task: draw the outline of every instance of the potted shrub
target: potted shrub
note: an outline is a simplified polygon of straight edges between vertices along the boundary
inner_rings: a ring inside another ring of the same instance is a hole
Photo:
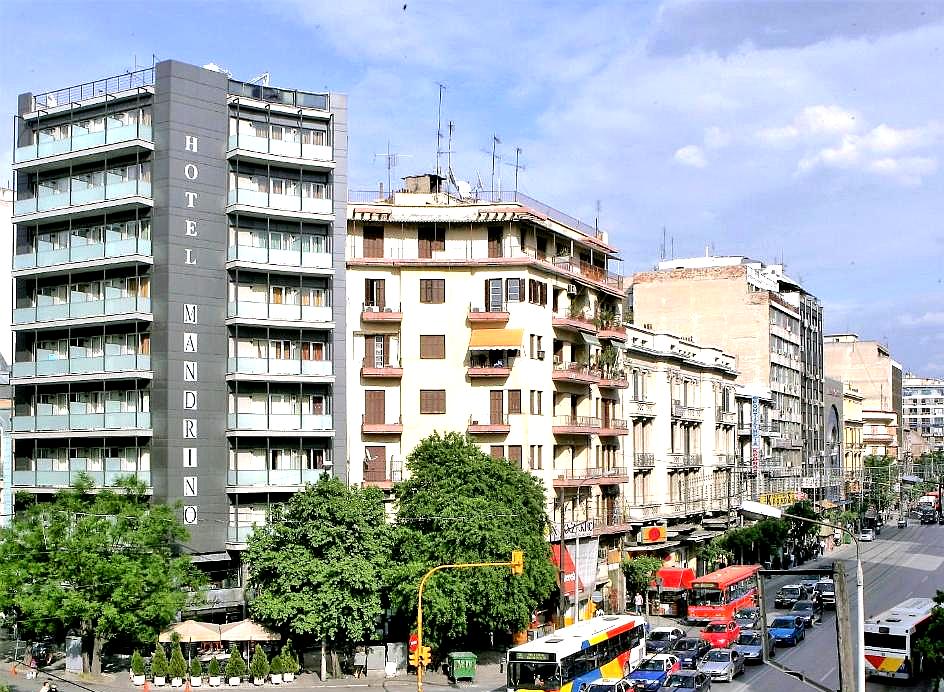
[[[220,666],[218,661],[215,657],[211,659],[208,668],[208,682],[211,687],[218,687],[221,683],[221,675]]]
[[[253,684],[258,686],[264,684],[266,676],[268,675],[270,667],[268,658],[260,645],[256,645],[255,649],[250,662],[250,673],[252,678]]]
[[[198,687],[202,686],[203,678],[203,669],[201,663],[198,658],[193,658],[191,662],[190,671],[190,682],[192,687]]]
[[[179,637],[176,637],[173,644],[172,652],[168,667],[168,672],[171,679],[171,687],[182,687],[187,672],[187,665],[182,653]]]
[[[145,668],[144,661],[138,650],[135,650],[131,658],[131,663],[132,681],[134,685],[139,686],[143,685],[145,681]]]
[[[166,681],[166,677],[168,670],[168,662],[162,644],[158,643],[152,656],[151,663],[151,670],[153,677],[155,686],[159,687],[165,685]]]
[[[235,645],[232,645],[230,651],[229,658],[226,664],[225,669],[226,676],[228,680],[228,685],[240,685],[242,677],[246,674],[246,663]]]
[[[284,666],[282,655],[278,654],[272,658],[270,666],[270,682],[274,684],[281,684],[283,680]]]
[[[291,649],[291,640],[288,640],[283,647],[281,654],[283,665],[283,682],[289,682],[293,681],[300,668],[299,663]]]

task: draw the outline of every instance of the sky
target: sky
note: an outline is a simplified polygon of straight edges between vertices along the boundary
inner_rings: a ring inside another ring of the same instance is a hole
[[[606,230],[622,253],[624,274],[650,268],[661,259],[663,232],[673,256],[745,255],[771,263],[783,260],[789,273],[823,301],[827,332],[850,331],[885,342],[908,371],[944,378],[944,89],[944,2],[704,2],[692,0],[657,2],[382,0],[243,2],[59,2],[0,0],[0,104],[11,126],[0,128],[0,161],[12,161],[12,122],[18,93],[56,89],[172,58],[200,65],[214,62],[244,81],[269,71],[272,85],[349,94],[350,190],[376,189],[387,180],[386,151],[399,154],[392,177],[435,170],[440,93],[442,130],[455,123],[450,158],[456,178],[491,186],[493,137],[500,139],[495,186],[514,189],[516,149],[520,148],[517,186],[525,193]],[[0,166],[0,186],[13,177],[8,165]]]

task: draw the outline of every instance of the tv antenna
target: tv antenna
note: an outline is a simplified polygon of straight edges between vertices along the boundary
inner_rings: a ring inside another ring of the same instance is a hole
[[[523,151],[521,147],[515,147],[515,160],[514,164],[508,163],[504,164],[515,169],[515,180],[514,184],[515,198],[517,200],[518,185],[519,171],[523,171],[527,169],[525,165],[520,163],[520,157]]]
[[[374,160],[381,158],[385,160],[385,164],[387,171],[387,189],[388,193],[392,192],[391,179],[392,171],[398,166],[400,157],[408,158],[411,155],[394,152],[391,152],[389,139],[387,142],[387,150],[386,154],[374,154]]]
[[[438,83],[439,89],[438,109],[437,128],[436,157],[436,175],[441,176],[440,156],[442,152],[441,147],[442,138],[441,123],[443,93],[447,86],[441,82]]]
[[[501,141],[497,134],[493,134],[492,141],[492,161],[491,182],[491,186],[494,199],[495,185],[496,161],[501,162],[501,156],[497,150],[497,145],[501,144]],[[500,175],[500,168],[499,170],[499,177]]]

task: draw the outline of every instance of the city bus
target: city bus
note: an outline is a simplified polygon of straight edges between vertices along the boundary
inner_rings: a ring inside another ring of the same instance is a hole
[[[866,675],[875,678],[888,678],[913,681],[921,672],[921,657],[914,649],[915,643],[930,626],[936,605],[932,598],[911,598],[872,618],[866,620],[864,627],[864,638],[866,666]]]
[[[737,610],[756,605],[756,576],[760,565],[732,565],[715,571],[693,580],[686,618],[692,624],[707,622],[713,620],[731,620]]]
[[[638,667],[645,655],[645,642],[644,619],[638,616],[624,615],[604,615],[576,623],[559,629],[550,634],[510,649],[507,654],[507,692],[541,691],[546,692],[580,692],[595,681],[601,679],[623,678]]]

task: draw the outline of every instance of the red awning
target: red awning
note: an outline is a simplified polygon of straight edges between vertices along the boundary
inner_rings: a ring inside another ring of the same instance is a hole
[[[690,589],[695,578],[695,573],[693,569],[689,568],[664,567],[657,572],[656,579],[661,581],[662,590],[686,590]],[[658,581],[653,581],[651,585],[655,589],[658,585]]]

